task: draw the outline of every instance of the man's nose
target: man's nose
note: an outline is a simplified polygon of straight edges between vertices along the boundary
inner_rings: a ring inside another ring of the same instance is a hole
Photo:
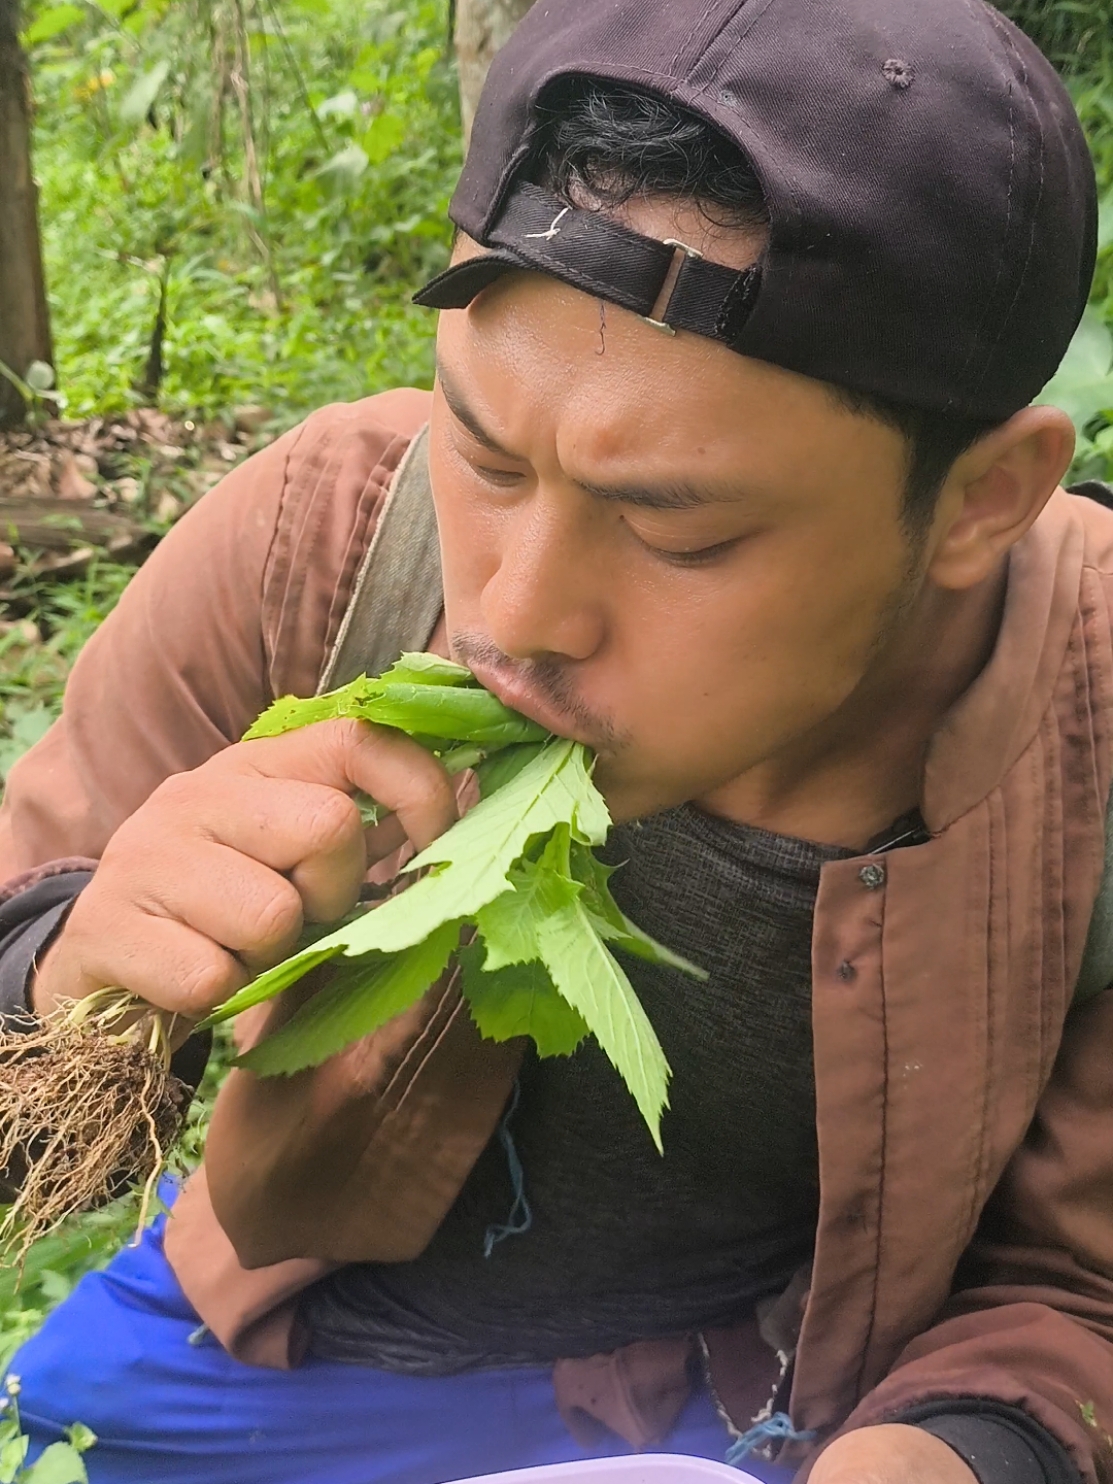
[[[503,526],[498,566],[483,590],[481,609],[487,634],[509,656],[521,660],[551,654],[582,661],[598,651],[606,632],[606,560],[598,544],[590,509],[578,497],[550,496],[542,489]]]

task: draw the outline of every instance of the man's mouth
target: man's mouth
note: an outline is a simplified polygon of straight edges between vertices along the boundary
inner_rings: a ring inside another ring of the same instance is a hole
[[[507,706],[556,734],[592,746],[592,740],[577,727],[574,713],[552,701],[524,679],[489,666],[477,659],[468,661],[468,666],[481,684]]]

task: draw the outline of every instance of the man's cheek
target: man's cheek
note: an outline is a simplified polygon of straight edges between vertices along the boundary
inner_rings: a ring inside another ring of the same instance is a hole
[[[459,629],[475,630],[481,607],[483,588],[497,569],[497,555],[488,551],[476,540],[474,531],[469,532],[466,522],[455,520],[451,515],[442,517],[438,509],[442,563],[442,577],[446,615],[450,632]]]

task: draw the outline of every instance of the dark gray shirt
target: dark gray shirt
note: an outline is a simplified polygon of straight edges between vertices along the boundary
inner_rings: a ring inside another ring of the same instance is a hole
[[[507,1223],[515,1199],[506,1149],[493,1138],[428,1249],[412,1263],[345,1267],[316,1287],[304,1302],[316,1354],[417,1373],[553,1361],[730,1320],[785,1282],[811,1252],[818,1206],[810,1004],[810,930],[821,864],[850,853],[721,821],[688,806],[612,832],[607,847],[615,896],[634,921],[711,972],[707,983],[632,959],[625,965],[673,1068],[671,1107],[663,1121],[664,1157],[658,1154],[623,1083],[592,1040],[570,1058],[526,1061],[518,1101],[508,1124],[521,1164],[531,1220],[528,1230],[501,1240],[484,1256],[487,1233]]]
[[[706,987],[635,963],[630,970],[676,1069],[665,1157],[657,1157],[612,1070],[591,1046],[566,1061],[526,1065],[511,1125],[529,1164],[523,1177],[539,1213],[526,1230],[489,1248],[491,1234],[508,1225],[513,1198],[505,1146],[493,1140],[428,1251],[414,1264],[343,1269],[311,1293],[305,1303],[320,1353],[392,1369],[432,1373],[511,1362],[536,1364],[727,1319],[765,1290],[779,1287],[810,1245],[817,1204],[808,980],[812,906],[821,861],[840,853],[722,823],[688,808],[612,835],[608,856],[629,862],[615,879],[616,894],[638,921],[713,971]],[[893,1418],[935,1433],[969,1464],[980,1484],[1078,1484],[1078,1472],[1064,1447],[1023,1409],[978,1397],[951,1397],[920,1404]],[[10,1026],[29,1024],[26,995],[31,967],[89,877],[87,872],[65,872],[0,903],[0,1017]],[[207,1047],[195,1036],[175,1057],[174,1070],[193,1086],[199,1079]],[[870,850],[913,845],[926,837],[920,820],[904,819]]]

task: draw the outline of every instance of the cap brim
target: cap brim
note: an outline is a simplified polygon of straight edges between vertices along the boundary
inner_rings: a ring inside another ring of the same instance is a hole
[[[508,271],[525,269],[531,266],[505,250],[496,250],[480,256],[473,257],[452,266],[432,279],[413,295],[413,302],[421,306],[439,309],[457,309],[467,307],[477,295]]]

